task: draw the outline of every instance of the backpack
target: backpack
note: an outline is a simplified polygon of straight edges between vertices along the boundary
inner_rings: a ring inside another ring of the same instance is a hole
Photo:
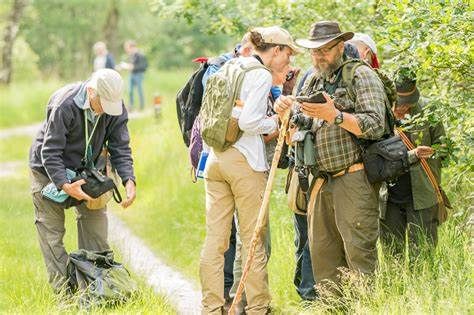
[[[350,98],[354,100],[356,98],[352,83],[357,66],[365,65],[374,71],[382,82],[388,102],[384,102],[385,106],[386,120],[389,126],[389,132],[383,135],[381,140],[369,141],[360,139],[353,135],[354,141],[359,144],[362,150],[362,158],[369,183],[378,183],[386,181],[393,181],[403,174],[409,172],[408,152],[406,146],[398,135],[394,135],[394,129],[396,120],[392,111],[392,107],[395,103],[397,99],[395,84],[387,76],[377,69],[374,69],[364,61],[356,59],[350,59],[345,62],[342,67],[342,83],[347,89]]]
[[[352,83],[356,69],[362,65],[366,65],[375,72],[381,81],[383,85],[385,93],[389,102],[386,105],[386,118],[391,132],[393,135],[396,120],[392,111],[392,107],[394,106],[397,101],[397,97],[396,88],[394,82],[385,74],[381,70],[372,68],[366,61],[358,59],[348,59],[342,66],[342,78],[341,78],[343,85],[347,87],[348,94],[351,99],[354,100],[356,96],[353,88]]]
[[[123,265],[115,261],[113,252],[111,250],[101,251],[91,251],[80,249],[69,254],[67,266],[68,286],[72,293],[79,293],[79,307],[88,309],[93,306],[110,305],[126,301],[133,293],[136,289],[137,285]]]
[[[204,96],[200,115],[201,123],[201,133],[203,141],[209,146],[218,151],[224,151],[237,141],[242,134],[235,119],[231,119],[231,113],[240,95],[243,81],[246,73],[253,70],[262,69],[269,71],[265,66],[258,62],[248,65],[242,65],[236,58],[226,63],[219,71],[209,78],[207,85],[206,92]],[[235,131],[237,133],[232,142],[226,139],[230,132],[232,135]],[[237,128],[237,130],[231,127]]]
[[[184,141],[187,147],[189,147],[190,143],[191,130],[195,119],[199,113],[201,107],[203,94],[204,91],[202,83],[202,78],[208,67],[212,64],[220,66],[225,63],[225,59],[221,57],[218,57],[201,63],[200,67],[192,74],[186,83],[178,92],[176,98],[176,105],[178,122],[182,135]]]

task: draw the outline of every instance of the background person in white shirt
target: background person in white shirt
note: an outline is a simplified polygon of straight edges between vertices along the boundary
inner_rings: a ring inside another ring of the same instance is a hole
[[[269,166],[266,158],[263,134],[272,134],[278,127],[278,116],[267,117],[267,100],[272,84],[272,75],[270,71],[279,73],[285,71],[290,63],[291,56],[299,51],[290,34],[284,29],[275,26],[255,29],[250,32],[250,39],[255,49],[255,56],[238,58],[238,62],[245,66],[261,63],[269,69],[257,69],[246,73],[243,81],[240,98],[244,105],[239,118],[239,126],[243,133],[242,137],[230,148],[222,152],[210,151],[205,172],[206,196],[206,237],[200,259],[200,274],[203,297],[203,314],[222,314],[225,301],[223,294],[223,276],[224,254],[228,246],[234,209],[237,209],[240,236],[243,246],[243,261],[245,261],[253,231],[255,227],[266,183]],[[268,277],[266,267],[267,260],[263,242],[257,245],[253,263],[246,282],[245,289],[248,304],[245,310],[247,314],[267,314],[271,300],[268,287]]]

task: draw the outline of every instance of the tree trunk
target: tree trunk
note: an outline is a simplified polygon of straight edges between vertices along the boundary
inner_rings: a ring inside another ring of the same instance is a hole
[[[110,8],[108,12],[105,24],[103,28],[104,32],[104,38],[107,45],[109,51],[115,56],[117,56],[120,50],[120,44],[118,41],[118,29],[119,13],[118,0],[110,0]]]
[[[12,70],[12,55],[13,45],[18,33],[20,24],[21,17],[25,7],[27,6],[28,0],[14,0],[11,12],[6,24],[4,38],[4,45],[2,51],[2,67],[0,70],[0,84],[8,84],[11,82]]]

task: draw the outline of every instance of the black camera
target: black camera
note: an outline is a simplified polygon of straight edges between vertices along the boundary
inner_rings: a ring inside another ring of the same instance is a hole
[[[291,124],[298,126],[299,130],[310,130],[312,126],[313,122],[313,118],[307,116],[300,112],[298,112],[291,117]]]

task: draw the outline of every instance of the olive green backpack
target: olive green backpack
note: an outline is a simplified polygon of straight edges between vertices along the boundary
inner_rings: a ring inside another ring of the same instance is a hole
[[[395,124],[395,118],[392,111],[392,107],[396,104],[397,100],[397,96],[396,89],[394,82],[385,74],[381,70],[372,68],[368,63],[363,60],[357,59],[350,59],[346,60],[342,66],[342,77],[341,79],[343,84],[347,89],[350,99],[355,100],[356,96],[353,86],[353,81],[355,74],[356,69],[360,66],[363,65],[367,66],[375,72],[383,84],[384,90],[388,100],[388,103],[386,107],[386,118],[388,121],[389,126],[392,132]]]
[[[238,128],[237,135],[233,140],[229,141],[227,136],[229,127],[237,128],[234,122],[231,126],[231,113],[240,95],[242,87],[243,80],[247,72],[257,69],[265,69],[269,71],[265,66],[258,62],[247,65],[243,65],[235,59],[228,62],[217,72],[208,79],[200,113],[202,139],[207,145],[218,151],[225,151],[241,137],[242,131]]]

